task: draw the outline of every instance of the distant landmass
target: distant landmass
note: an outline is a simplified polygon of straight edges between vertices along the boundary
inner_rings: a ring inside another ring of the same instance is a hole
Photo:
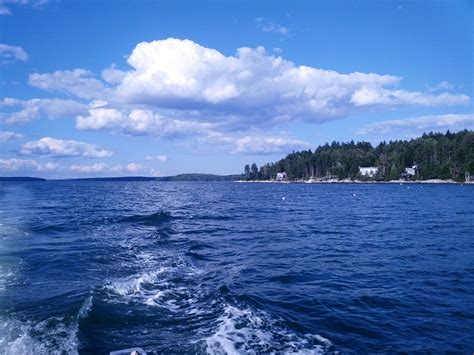
[[[202,174],[196,173],[189,173],[185,174],[180,174],[175,176],[159,177],[155,178],[156,180],[161,181],[235,181],[241,179],[242,177],[240,174],[226,175]]]
[[[277,179],[281,176],[290,181],[329,178],[333,180],[354,179],[366,181],[388,181],[400,179],[419,180],[437,179],[458,181],[471,180],[474,173],[474,132],[470,130],[465,130],[455,133],[425,133],[421,137],[409,140],[384,141],[374,147],[368,142],[333,142],[317,147],[314,151],[308,150],[293,152],[277,162],[264,164],[259,169],[255,163],[244,167],[243,179],[248,181],[271,180]]]
[[[47,180],[43,178],[31,177],[0,177],[0,181],[19,181],[19,182],[23,181],[27,182],[28,181],[45,181]]]
[[[241,175],[217,175],[211,174],[190,173],[186,174],[181,174],[173,176],[156,177],[136,176],[112,177],[77,178],[69,179],[52,179],[50,180],[73,181],[235,181],[241,179]],[[0,177],[0,181],[16,181],[20,182],[25,181],[46,181],[48,179],[31,177]]]

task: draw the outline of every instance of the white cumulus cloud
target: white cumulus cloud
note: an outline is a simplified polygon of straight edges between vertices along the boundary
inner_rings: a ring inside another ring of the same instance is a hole
[[[168,159],[169,158],[165,155],[157,155],[155,156],[146,156],[146,160],[157,160],[161,162],[166,162]]]
[[[128,165],[127,163],[126,169],[130,172],[135,173],[143,169],[143,166],[139,164],[135,163],[129,163]]]
[[[125,106],[129,112],[134,109],[151,110],[156,114],[166,115],[174,119],[226,123],[230,126],[258,127],[264,125],[275,125],[296,120],[312,122],[321,122],[346,116],[353,111],[375,106],[388,107],[408,105],[421,106],[446,106],[467,104],[471,101],[467,95],[446,93],[433,94],[428,92],[410,91],[399,88],[402,78],[397,76],[355,72],[346,74],[302,65],[298,66],[282,57],[268,54],[263,47],[252,48],[244,47],[238,49],[235,55],[227,56],[214,49],[204,47],[192,41],[170,38],[163,40],[139,43],[128,57],[129,70],[122,71],[113,66],[103,71],[102,76],[108,85],[93,76],[92,72],[82,69],[67,70],[41,74],[32,74],[29,81],[31,85],[50,91],[65,92],[86,99],[106,99],[108,103],[107,109],[122,110]],[[85,123],[78,125],[88,129],[105,128],[98,117],[98,124]],[[113,119],[107,118],[108,124],[113,125]],[[123,126],[123,120],[114,118],[118,122]],[[95,115],[107,113],[98,111]]]
[[[220,112],[242,116],[250,114],[264,120],[287,119],[303,119],[311,121],[321,121],[333,117],[343,116],[352,108],[373,105],[440,105],[467,104],[470,98],[465,95],[454,95],[448,94],[434,95],[389,88],[401,81],[400,77],[370,73],[357,73],[343,74],[333,71],[317,69],[307,66],[297,66],[291,62],[267,53],[263,47],[238,49],[235,56],[225,56],[216,50],[204,47],[189,40],[168,39],[159,41],[143,42],[137,45],[128,58],[128,63],[133,69],[124,74],[123,80],[117,88],[117,93],[126,101],[164,107],[197,109],[204,113],[209,111],[218,118]]]
[[[24,144],[21,149],[21,153],[25,155],[38,155],[56,157],[73,157],[73,156],[89,158],[100,158],[109,157],[113,154],[111,151],[100,149],[95,145],[77,141],[56,139],[49,137],[45,137],[35,141],[31,141]]]
[[[85,116],[78,116],[76,122],[76,128],[82,130],[100,130],[107,129],[120,132],[127,135],[147,135],[167,137],[175,137],[192,135],[196,135],[205,130],[209,130],[216,125],[208,123],[186,120],[167,118],[151,110],[135,109],[129,111],[100,107],[89,110],[89,115]]]
[[[13,46],[5,44],[0,43],[0,59],[1,57],[3,63],[6,63],[14,61],[22,61],[24,62],[28,60],[28,55],[24,49],[18,46]],[[0,13],[1,11],[1,6],[0,8]]]
[[[364,87],[354,92],[350,101],[355,107],[368,106],[385,106],[412,105],[428,107],[465,105],[469,103],[470,99],[467,95],[459,95],[447,93],[443,93],[438,95],[428,94],[420,92],[411,92],[404,90],[391,90],[376,88]]]
[[[82,69],[72,69],[74,70],[55,71],[57,72],[43,74],[37,73],[30,74],[28,84],[46,91],[68,93],[85,99],[101,98],[107,96],[107,89],[102,81],[94,78],[94,74],[90,71]]]
[[[57,169],[60,165],[57,163],[50,162],[44,163],[40,163],[35,160],[25,159],[0,159],[0,171],[6,172],[19,171],[26,171],[24,172],[33,171],[52,171]]]
[[[117,69],[115,64],[113,64],[108,68],[104,69],[102,72],[102,77],[107,83],[112,84],[117,84],[121,83],[126,74],[127,73],[122,71],[118,69]]]
[[[204,142],[224,150],[230,151],[231,153],[250,154],[269,154],[286,152],[294,150],[309,149],[310,143],[297,139],[291,137],[268,134],[264,134],[260,132],[252,132],[246,135],[215,132],[208,132],[199,138],[200,142]]]
[[[270,152],[301,144],[292,138],[278,137],[267,133],[274,128],[297,122],[321,123],[374,109],[392,109],[399,106],[432,107],[469,105],[470,96],[445,91],[451,89],[451,83],[440,83],[437,91],[412,91],[404,89],[402,77],[384,74],[355,72],[345,73],[296,64],[277,55],[268,53],[263,47],[252,48],[244,47],[238,49],[234,55],[228,55],[186,39],[169,39],[138,43],[127,58],[128,67],[121,71],[114,63],[103,71],[100,77],[85,69],[62,70],[49,73],[35,73],[30,75],[28,83],[43,90],[70,95],[81,101],[89,101],[88,107],[76,115],[76,128],[82,130],[108,130],[129,135],[148,135],[167,138],[195,138],[199,141],[217,140],[234,152],[253,151]],[[31,108],[26,107],[17,112],[3,112],[3,121],[24,121],[39,115],[33,103]],[[256,133],[265,138],[256,143],[246,138]],[[44,110],[50,118],[60,113]],[[283,34],[285,30],[274,25],[277,31]]]
[[[131,174],[131,175],[144,174],[152,176],[157,176],[158,172],[152,168],[148,168],[140,164],[131,162],[125,165],[114,165],[112,166],[104,163],[88,164],[75,164],[70,166],[70,170],[75,172],[87,174],[96,173],[100,173],[104,175]]]
[[[383,121],[368,125],[356,131],[357,134],[386,133],[407,129],[412,130],[437,131],[445,129],[457,130],[467,128],[474,129],[474,114],[447,114],[443,115],[427,115],[418,117]]]
[[[104,172],[108,166],[104,163],[95,163],[97,164],[87,165],[71,165],[69,170],[81,173],[93,173]]]
[[[0,106],[3,112],[0,112],[0,117],[1,121],[11,124],[28,122],[38,118],[43,115],[51,119],[55,118],[70,117],[75,117],[83,113],[87,112],[88,106],[73,100],[57,99],[40,99],[20,100],[12,98],[5,98],[0,101]]]
[[[288,151],[306,149],[310,146],[308,143],[301,140],[282,137],[248,136],[236,139],[233,143],[234,147],[232,151],[234,153],[257,154],[266,154],[288,152]]]
[[[13,140],[19,139],[23,138],[23,135],[15,132],[7,131],[0,131],[0,143],[7,143]]]

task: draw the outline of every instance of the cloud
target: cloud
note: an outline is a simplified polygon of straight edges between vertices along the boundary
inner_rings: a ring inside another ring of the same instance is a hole
[[[70,170],[81,173],[94,173],[103,172],[105,171],[107,167],[105,163],[95,163],[97,164],[89,165],[72,165],[70,166]]]
[[[137,136],[144,135],[148,135],[172,138],[199,134],[197,133],[212,128],[213,124],[204,123],[193,121],[172,119],[166,118],[150,110],[135,109],[128,111],[102,107],[89,110],[89,116],[78,116],[76,122],[76,128],[80,130],[99,130],[108,129],[120,132],[124,134]]]
[[[257,133],[253,133],[249,135],[242,135],[242,133],[235,133],[216,123],[208,123],[193,121],[171,119],[155,114],[150,110],[133,110],[129,113],[113,109],[104,108],[90,109],[90,115],[85,117],[78,117],[76,127],[82,130],[88,130],[111,129],[129,135],[151,135],[164,138],[173,139],[189,137],[198,138],[200,143],[216,145],[233,153],[257,154],[255,153],[275,153],[289,151],[295,149],[308,148],[308,143],[291,138],[270,136]],[[166,156],[147,156],[146,160],[159,160],[163,162],[167,160]]]
[[[20,108],[20,111],[6,112],[0,112],[0,120],[10,124],[28,122],[38,118],[44,115],[49,118],[76,117],[76,116],[87,112],[88,106],[73,100],[55,99],[39,99],[21,100],[10,98],[5,98],[0,101],[0,108],[7,109],[16,108]]]
[[[124,78],[126,74],[127,73],[122,71],[118,69],[117,69],[115,64],[112,64],[110,67],[102,71],[102,77],[107,83],[112,84],[117,84],[121,83]]]
[[[71,70],[67,70],[41,74],[37,73],[30,74],[28,83],[43,90],[54,92],[68,93],[83,99],[103,98],[107,96],[107,89],[102,81],[95,79],[93,73],[90,71],[82,69],[75,69]]]
[[[296,64],[266,51],[263,47],[251,48],[239,48],[234,55],[225,55],[215,49],[203,47],[192,40],[169,39],[138,43],[127,58],[128,68],[120,71],[115,64],[102,71],[100,79],[86,69],[63,70],[50,73],[30,74],[29,83],[43,90],[71,95],[90,102],[89,108],[76,116],[76,128],[82,130],[108,130],[129,135],[146,135],[167,138],[195,138],[201,142],[218,140],[232,151],[270,151],[301,144],[290,140],[294,138],[277,137],[273,140],[267,140],[259,146],[244,139],[255,134],[265,137],[273,137],[268,130],[296,122],[320,123],[342,118],[352,114],[377,109],[392,109],[399,106],[432,107],[469,105],[470,96],[440,91],[436,92],[403,90],[401,77],[384,74],[355,72],[347,74]],[[20,120],[24,115],[19,114],[13,120]],[[241,138],[240,145],[236,143]]]
[[[444,81],[442,82],[437,85],[438,90],[439,89],[451,90],[455,88],[455,86],[446,81]]]
[[[143,169],[143,166],[139,164],[133,163],[129,163],[128,165],[127,163],[126,169],[130,172],[135,173]]]
[[[2,5],[0,3],[0,16],[5,15],[10,15],[12,14],[10,10]]]
[[[31,141],[24,144],[20,152],[25,155],[37,155],[55,157],[71,157],[75,156],[89,158],[103,158],[112,156],[112,152],[107,150],[100,149],[95,145],[72,140],[62,140],[49,137],[45,137],[36,141]]]
[[[453,90],[457,87],[456,86],[446,81],[443,81],[434,87],[429,87],[427,91],[430,92],[435,92],[443,90],[449,90],[447,91]]]
[[[41,7],[45,5],[50,1],[48,0],[0,0],[0,15],[12,15],[12,14],[11,10],[6,6],[14,5],[23,6],[38,7],[36,8]]]
[[[57,169],[60,165],[57,163],[48,162],[46,163],[40,163],[35,160],[13,159],[0,159],[0,171],[6,172],[19,171],[52,171]]]
[[[470,102],[470,98],[466,95],[459,95],[447,93],[444,93],[437,95],[428,94],[420,92],[411,92],[403,90],[391,90],[376,88],[365,87],[354,92],[350,101],[355,107],[368,106],[387,106],[412,105],[428,107],[465,105]]]
[[[227,117],[235,117],[251,126],[266,123],[274,124],[297,120],[320,122],[345,116],[354,110],[371,106],[398,106],[403,105],[430,106],[469,104],[469,97],[465,95],[454,95],[446,93],[435,95],[389,88],[399,84],[402,78],[396,76],[357,72],[346,74],[304,66],[298,66],[282,58],[267,54],[263,47],[238,49],[235,56],[225,56],[216,50],[203,47],[189,40],[171,39],[143,43],[137,45],[128,58],[128,64],[133,68],[124,74],[122,82],[116,87],[116,93],[122,101],[135,104],[147,105],[155,108],[197,112],[197,116],[201,119],[221,121]]]
[[[125,173],[130,173],[134,174],[148,172],[150,173],[156,171],[153,169],[151,169],[137,163],[128,163],[128,164],[124,166],[120,165],[117,165],[110,168],[111,173],[112,172],[121,173],[127,172]]]
[[[15,61],[22,61],[24,62],[28,60],[28,55],[24,49],[18,46],[14,46],[3,44],[0,43],[0,59],[1,57],[3,63],[9,63]],[[0,8],[0,15],[1,13],[1,6]]]
[[[374,133],[387,133],[408,129],[412,131],[414,129],[428,131],[437,131],[444,129],[458,130],[467,128],[474,129],[474,114],[448,114],[444,115],[429,115],[412,118],[407,118],[403,119],[383,121],[368,125],[356,131],[357,134],[364,135]]]
[[[269,154],[286,152],[296,150],[306,149],[311,145],[307,142],[286,136],[276,136],[267,134],[263,134],[260,132],[253,132],[245,135],[224,133],[210,131],[203,135],[199,138],[200,142],[209,144],[220,149],[228,151],[235,154]]]
[[[260,18],[256,18],[257,26],[262,32],[266,32],[280,34],[280,35],[289,36],[289,29],[277,23],[267,21],[263,18],[259,17]]]
[[[0,144],[3,143],[7,143],[13,140],[20,139],[24,137],[22,134],[14,133],[16,132],[6,131],[0,131]]]
[[[157,155],[155,156],[146,156],[146,160],[157,160],[161,162],[166,162],[168,159],[169,158],[165,155]]]
[[[158,176],[159,172],[154,169],[146,167],[140,164],[134,163],[128,163],[126,166],[118,165],[111,166],[104,163],[95,163],[97,164],[85,165],[71,165],[70,170],[75,172],[88,174],[93,173],[102,173],[106,175],[115,174],[129,174],[133,175],[140,174],[145,174],[151,176]]]
[[[236,139],[233,143],[234,148],[232,149],[232,153],[257,154],[269,154],[286,152],[296,150],[306,149],[309,147],[309,143],[300,140],[281,137],[266,137],[247,136]]]
[[[146,127],[153,122],[154,127],[160,126],[163,117],[168,117],[167,121],[182,126],[182,121],[209,123],[218,122],[222,129],[240,129],[275,126],[294,121],[319,123],[347,116],[353,112],[373,107],[416,106],[448,106],[469,104],[470,98],[466,95],[457,95],[444,92],[437,95],[430,93],[403,90],[399,88],[402,78],[397,76],[355,72],[347,74],[305,66],[299,66],[278,56],[268,54],[263,47],[251,48],[239,48],[234,56],[226,56],[214,49],[203,47],[191,40],[170,39],[139,43],[126,60],[132,69],[122,71],[113,66],[103,71],[102,76],[109,86],[94,77],[92,72],[82,69],[77,69],[30,75],[30,84],[45,90],[68,93],[84,99],[107,100],[108,104],[93,112],[88,116],[81,115],[77,122],[78,129],[113,129],[117,126],[131,134],[147,134],[136,122],[141,121]]]

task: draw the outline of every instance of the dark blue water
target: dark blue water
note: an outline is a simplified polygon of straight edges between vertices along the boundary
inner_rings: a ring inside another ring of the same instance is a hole
[[[473,353],[474,344],[474,186],[448,185],[340,185],[142,182],[37,182],[33,183],[1,183],[0,188],[0,348],[1,354],[100,353],[137,346],[151,352],[222,353],[302,353],[447,352]]]

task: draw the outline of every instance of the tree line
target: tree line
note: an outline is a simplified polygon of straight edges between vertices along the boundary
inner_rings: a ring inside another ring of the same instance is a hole
[[[336,141],[317,147],[314,151],[308,150],[293,152],[277,162],[264,164],[259,168],[255,163],[245,165],[242,178],[246,180],[273,180],[278,172],[286,172],[289,180],[329,177],[341,179],[349,178],[353,179],[385,181],[399,179],[406,167],[417,166],[415,179],[423,180],[432,179],[452,179],[456,181],[463,181],[466,173],[474,174],[474,132],[469,130],[452,133],[448,130],[445,134],[441,133],[426,133],[417,139],[406,140],[384,141],[374,147],[368,142],[356,142],[341,143]],[[370,167],[368,166],[378,167],[378,173],[372,178],[360,175],[358,167]]]

